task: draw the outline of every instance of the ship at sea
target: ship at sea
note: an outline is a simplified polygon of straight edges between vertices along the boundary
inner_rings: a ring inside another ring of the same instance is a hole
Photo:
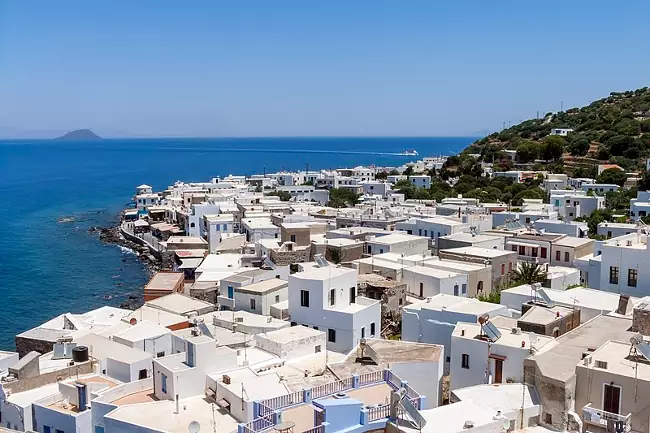
[[[407,150],[400,153],[399,154],[399,155],[406,156],[418,156],[418,152],[415,150]]]

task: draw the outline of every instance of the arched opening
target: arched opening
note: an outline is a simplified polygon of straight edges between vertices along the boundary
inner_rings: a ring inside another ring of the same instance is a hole
[[[483,281],[479,281],[477,284],[477,294],[482,294],[483,292]]]

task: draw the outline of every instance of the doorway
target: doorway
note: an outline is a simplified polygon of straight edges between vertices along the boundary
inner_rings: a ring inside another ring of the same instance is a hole
[[[503,367],[503,360],[499,359],[495,359],[495,368],[494,383],[502,383]]]

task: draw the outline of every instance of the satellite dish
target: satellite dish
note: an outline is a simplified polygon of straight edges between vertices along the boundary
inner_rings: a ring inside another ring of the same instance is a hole
[[[188,432],[191,433],[198,433],[200,429],[200,423],[197,421],[191,421],[188,426]]]

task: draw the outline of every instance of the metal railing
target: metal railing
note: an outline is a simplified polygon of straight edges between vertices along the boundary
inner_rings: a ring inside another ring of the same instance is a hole
[[[274,415],[272,412],[271,414],[261,417],[249,422],[250,423],[245,424],[244,429],[244,433],[256,433],[270,428],[274,426]]]
[[[583,418],[584,422],[591,424],[599,425],[607,427],[610,422],[623,422],[625,425],[625,432],[629,432],[631,429],[631,413],[626,415],[618,414],[595,408],[590,403],[583,407]]]
[[[325,426],[321,424],[321,425],[314,427],[303,432],[304,433],[324,433],[325,429]]]
[[[389,385],[395,389],[399,389],[401,386],[401,381],[392,371],[388,370],[387,369],[386,381]]]
[[[388,403],[387,405],[383,405],[371,408],[368,409],[368,421],[375,421],[381,419],[390,417],[390,406]]]
[[[352,383],[353,379],[352,377],[345,379],[325,384],[312,388],[312,399],[314,399],[344,391],[353,387]]]
[[[383,377],[384,373],[383,369],[378,371],[373,372],[369,373],[366,373],[359,375],[359,383],[360,385],[364,385],[374,383],[383,382]]]
[[[265,400],[260,403],[263,406],[268,408],[272,410],[279,409],[304,402],[304,393],[301,391],[300,391],[280,396]]]

